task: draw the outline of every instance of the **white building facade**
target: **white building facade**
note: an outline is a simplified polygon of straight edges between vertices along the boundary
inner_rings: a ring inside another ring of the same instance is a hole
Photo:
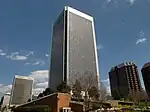
[[[12,86],[11,96],[10,101],[10,105],[19,105],[25,103],[30,99],[32,99],[32,91],[34,79],[32,77],[22,76],[15,75]]]

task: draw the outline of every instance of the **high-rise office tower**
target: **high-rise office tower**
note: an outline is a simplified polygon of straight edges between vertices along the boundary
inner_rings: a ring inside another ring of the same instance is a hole
[[[96,79],[99,80],[99,74],[98,59],[97,54],[96,41],[94,25],[94,21],[93,17],[90,16],[77,10],[70,7],[66,6],[58,17],[54,24],[53,25],[53,32],[52,36],[53,36],[52,40],[51,57],[49,77],[49,87],[53,89],[57,89],[56,88],[62,81],[66,81],[68,85],[70,79],[71,80],[76,80],[76,76],[74,75],[78,75],[80,76],[84,75],[88,72],[89,72],[98,78]]]
[[[141,91],[141,85],[140,81],[137,67],[134,63],[130,62],[126,63],[123,63],[117,66],[113,67],[109,73],[109,77],[110,81],[111,92],[112,96],[116,99],[125,98],[130,94],[133,94],[139,91]]]
[[[32,93],[33,81],[34,81],[32,77],[22,76],[15,75],[12,86],[12,88],[10,102],[10,106],[13,105],[17,105],[25,103],[29,100],[27,99],[31,99],[32,95]]]
[[[146,91],[150,99],[150,62],[149,62],[145,64],[144,65],[141,71],[142,73],[144,83]]]

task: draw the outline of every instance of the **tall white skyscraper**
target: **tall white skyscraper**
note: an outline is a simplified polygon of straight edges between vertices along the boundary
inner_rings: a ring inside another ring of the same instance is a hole
[[[12,86],[11,96],[10,101],[10,105],[19,105],[24,103],[28,101],[28,99],[31,99],[32,95],[32,91],[33,83],[34,79],[32,77],[22,76],[15,75]]]
[[[65,81],[69,84],[69,80],[76,80],[75,74],[76,75],[77,74],[80,76],[82,76],[89,72],[94,76],[96,76],[99,83],[99,73],[98,60],[96,42],[95,32],[94,25],[94,21],[93,17],[86,14],[70,7],[66,6],[53,25],[52,43],[51,52],[50,70],[49,73],[49,87],[53,89],[56,89],[59,84],[63,81]]]

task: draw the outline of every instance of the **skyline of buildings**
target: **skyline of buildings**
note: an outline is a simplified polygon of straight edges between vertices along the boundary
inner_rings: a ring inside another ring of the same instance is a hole
[[[99,71],[97,54],[96,41],[94,25],[94,18],[84,13],[70,7],[66,6],[61,13],[57,18],[53,25],[52,37],[51,52],[51,57],[49,75],[50,76],[49,81],[48,87],[55,89],[62,81],[66,81],[68,85],[70,80],[76,81],[76,76],[77,74],[81,76],[85,75],[87,72],[91,72],[93,75],[94,73],[97,78],[98,82],[100,81],[99,74],[100,76]],[[112,96],[116,96],[117,92],[119,92],[120,97],[126,97],[128,94],[133,93],[142,89],[138,71],[137,67],[134,63],[128,62],[130,63],[123,63],[117,66],[113,67],[109,73],[111,92]],[[15,76],[12,89],[10,104],[16,104],[23,103],[30,98],[32,98],[32,93],[33,79],[29,80],[28,81],[27,77],[21,78],[23,76]],[[150,61],[143,66],[142,70],[142,74],[145,87],[148,94],[150,97]],[[25,85],[29,85],[26,88]],[[18,93],[16,91],[22,91]],[[23,80],[25,81],[23,85]],[[27,92],[26,96],[25,92]]]
[[[17,105],[22,104],[26,102],[30,99],[32,99],[32,92],[34,79],[32,77],[24,76],[15,75],[13,81],[11,93],[10,102],[10,106],[13,105]]]
[[[150,99],[150,62],[147,63],[146,62],[141,70],[143,79],[143,80],[145,87],[145,89]]]
[[[117,66],[112,67],[110,73],[110,75],[116,75],[113,73],[118,73],[122,74],[123,77],[127,72],[127,74],[133,75],[136,72],[130,72],[133,71],[137,71],[137,65],[136,67],[135,63],[129,62],[128,63],[124,63],[120,64]],[[146,89],[147,94],[149,95],[149,91],[146,87],[146,86],[149,87],[148,85],[150,84],[146,82],[149,81],[150,63],[149,61],[147,64],[146,62],[141,70],[144,76],[143,75],[143,79],[144,83],[146,81],[145,87]],[[6,93],[1,99],[1,107],[8,106],[6,105],[10,104],[10,101],[12,100],[10,100],[12,96],[11,97],[11,93]],[[126,91],[128,87],[128,89],[131,88],[126,85],[125,86],[126,86],[125,88],[121,88],[121,85],[118,89],[118,91],[121,90],[121,94],[123,93],[127,93],[126,96],[128,93]],[[128,77],[128,82],[132,83],[132,86],[135,87],[136,85],[137,84],[131,82],[133,81],[135,77],[131,76]],[[32,96],[31,100],[36,100],[37,98],[38,97],[33,95],[35,94],[30,95]],[[124,83],[125,82],[127,81],[125,80],[120,80],[124,78],[121,77],[117,79],[119,80],[119,81]],[[115,98],[114,94],[117,95],[115,94],[119,95],[115,92],[116,93],[112,92],[111,93],[112,99],[113,97]],[[104,83],[101,83],[101,88],[104,87],[104,88],[102,89],[107,89],[104,86]],[[111,83],[111,78],[110,81],[110,86],[113,86],[114,84],[115,83]],[[16,76],[20,78],[26,78],[24,77],[28,78],[25,76],[26,77],[22,76]],[[125,96],[121,95],[123,96],[119,96],[123,98],[124,97],[125,99]],[[125,70],[126,73],[122,73],[124,72],[123,71]],[[29,78],[33,79],[34,78],[28,77]],[[118,83],[117,81],[113,81],[113,82],[117,82]],[[138,90],[138,88],[133,88],[136,89]],[[147,98],[147,96],[143,97],[146,98]],[[26,100],[24,103],[27,102]],[[113,78],[115,79],[114,76]],[[19,90],[18,88],[17,91]],[[20,104],[22,104],[21,102]],[[147,77],[144,77],[145,76]],[[142,91],[142,88],[141,89]]]
[[[136,63],[128,62],[127,63],[123,63],[117,66],[111,68],[110,72],[109,73],[110,85],[112,98],[113,96],[116,99],[124,98],[128,97],[129,94],[135,94],[137,92],[142,90],[141,84],[138,71],[137,66],[134,64]]]
[[[94,18],[84,13],[72,8],[68,6],[65,6],[65,7],[61,13],[58,17],[53,26],[52,42],[51,49],[51,58],[49,76],[49,87],[55,90],[56,90],[57,86],[64,81],[69,85],[69,82],[75,82],[77,78],[79,78],[83,76],[88,73],[91,73],[96,79],[98,83],[97,85],[99,85],[99,72],[98,61],[97,52],[96,41],[94,25]]]

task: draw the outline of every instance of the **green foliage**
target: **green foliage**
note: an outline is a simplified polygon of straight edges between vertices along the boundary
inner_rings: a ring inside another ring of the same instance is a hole
[[[49,95],[55,92],[50,88],[46,88],[44,92],[43,93],[44,97],[45,96]]]
[[[40,93],[37,98],[40,98],[44,96],[44,94],[42,93]]]
[[[13,106],[12,108],[11,106],[11,111],[15,111],[13,110],[17,107],[15,106]]]
[[[41,98],[41,97],[49,95],[55,92],[51,89],[50,88],[46,88],[44,92],[43,90],[43,93],[40,93],[37,98]]]
[[[117,88],[113,88],[112,91],[112,95],[113,93],[114,100],[120,100],[121,97],[118,89]]]
[[[29,98],[28,101],[29,102],[32,100]]]
[[[70,93],[71,87],[70,89],[70,85],[69,87],[66,82],[63,82],[57,86],[57,91],[59,92],[66,93]]]
[[[92,98],[98,99],[100,96],[99,90],[94,86],[92,86],[88,91],[89,97],[94,97]]]
[[[51,112],[51,108],[49,106],[45,105],[37,105],[35,106],[31,105],[33,106],[28,106],[20,108],[15,109],[14,111],[17,112]]]
[[[128,96],[130,100],[134,102],[135,104],[139,104],[142,99],[143,101],[144,95],[144,91],[138,91],[138,92],[130,94],[128,95],[130,96]]]

